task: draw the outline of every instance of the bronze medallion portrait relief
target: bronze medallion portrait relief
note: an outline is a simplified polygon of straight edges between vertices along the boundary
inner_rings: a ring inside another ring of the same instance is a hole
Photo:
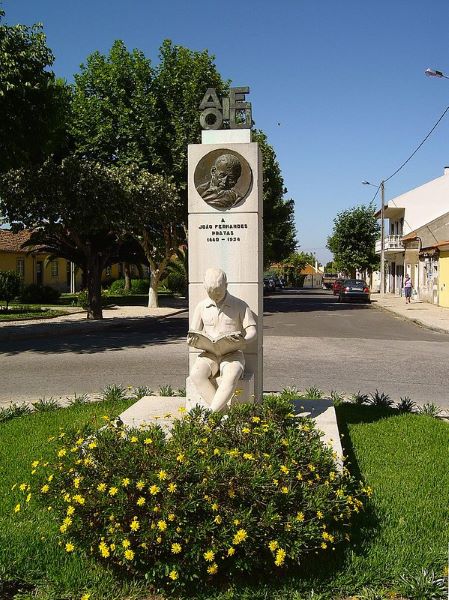
[[[226,149],[219,149],[206,154],[197,164],[194,175],[194,184],[198,193],[209,206],[224,210],[232,208],[244,202],[252,188],[252,172],[250,166],[244,157],[234,151]]]

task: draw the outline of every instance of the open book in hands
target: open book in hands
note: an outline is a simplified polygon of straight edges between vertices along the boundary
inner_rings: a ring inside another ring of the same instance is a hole
[[[240,331],[236,331],[220,335],[217,337],[213,338],[203,331],[189,330],[187,338],[188,345],[201,350],[209,352],[217,356],[222,356],[229,353],[241,350],[245,347],[246,343],[242,333]]]

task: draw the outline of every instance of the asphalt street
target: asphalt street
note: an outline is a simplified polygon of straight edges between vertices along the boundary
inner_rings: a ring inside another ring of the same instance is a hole
[[[300,391],[315,385],[328,394],[331,390],[349,394],[360,390],[367,394],[378,390],[390,394],[394,400],[407,396],[419,403],[434,402],[449,409],[448,373],[449,335],[430,331],[369,305],[353,304],[339,304],[329,291],[305,290],[298,292],[284,291],[264,299],[264,389],[268,392],[295,385]],[[187,369],[185,338],[188,326],[187,312],[163,320],[135,323],[120,329],[108,329],[99,334],[76,334],[58,337],[11,341],[2,344],[0,355],[2,382],[0,389],[0,404],[12,401],[33,401],[43,397],[63,398],[68,395],[100,392],[107,384],[146,385],[155,390],[166,384],[184,388]]]

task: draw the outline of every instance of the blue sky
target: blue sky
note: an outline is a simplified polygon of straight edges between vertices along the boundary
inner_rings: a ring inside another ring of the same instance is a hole
[[[129,48],[139,48],[156,64],[160,43],[166,38],[192,49],[207,49],[215,55],[218,71],[236,85],[250,85],[254,119],[257,127],[265,131],[277,154],[289,195],[295,199],[298,239],[302,250],[315,251],[320,261],[327,261],[331,255],[325,248],[335,215],[340,211],[371,200],[376,190],[360,183],[366,179],[376,183],[390,175],[411,153],[428,132],[449,103],[449,81],[424,77],[424,70],[431,66],[449,72],[449,2],[445,0],[363,0],[247,0],[243,2],[200,2],[196,0],[127,0],[91,0],[87,3],[64,0],[2,0],[8,24],[43,22],[48,42],[56,57],[55,73],[70,80],[88,54],[95,50],[107,53],[115,39],[122,39]],[[448,114],[427,142],[407,166],[385,186],[387,200],[442,174],[444,166],[449,164],[449,118]]]

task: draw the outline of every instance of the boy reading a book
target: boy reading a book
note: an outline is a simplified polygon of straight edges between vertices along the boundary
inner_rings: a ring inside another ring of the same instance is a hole
[[[193,347],[203,350],[198,357],[192,370],[190,377],[200,395],[212,411],[220,411],[225,409],[227,403],[231,398],[244,371],[245,359],[242,349],[257,336],[256,323],[252,312],[247,304],[240,299],[233,296],[227,292],[227,281],[226,274],[220,269],[211,268],[206,271],[204,283],[208,298],[198,303],[194,313],[187,339],[187,343]],[[205,345],[201,338],[200,332],[205,333],[210,340],[224,339],[225,343],[217,344],[217,351],[214,350],[215,345],[207,344],[208,350],[204,350]],[[220,373],[221,380],[217,388],[212,381]],[[220,346],[230,350],[225,353],[218,353]]]

